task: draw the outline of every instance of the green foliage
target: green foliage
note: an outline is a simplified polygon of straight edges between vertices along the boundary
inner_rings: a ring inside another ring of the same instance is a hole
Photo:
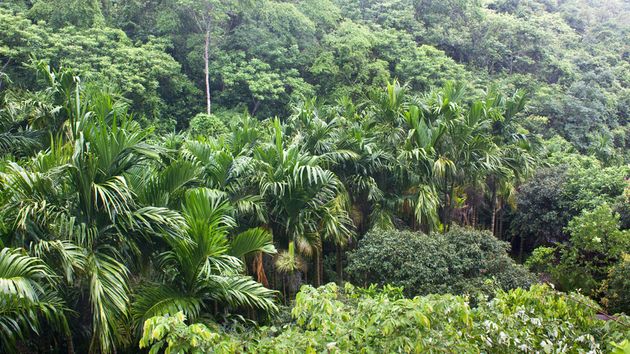
[[[356,94],[356,88],[370,86],[381,86],[387,82],[389,75],[386,62],[373,55],[378,39],[367,26],[356,24],[351,21],[342,21],[334,32],[324,36],[322,45],[324,49],[315,60],[310,70],[315,75],[319,77],[323,90],[331,90],[331,84],[340,86],[337,96],[352,94]]]
[[[604,204],[590,211],[585,212],[570,221],[567,230],[571,235],[570,240],[572,247],[585,252],[601,254],[614,259],[619,259],[622,253],[630,248],[630,230],[619,230],[619,215],[614,213],[608,205]]]
[[[271,243],[271,235],[261,229],[250,229],[229,240],[228,233],[234,226],[235,222],[230,215],[231,207],[223,194],[215,190],[201,188],[187,190],[182,205],[182,216],[185,221],[185,234],[166,240],[170,248],[161,254],[158,262],[162,276],[156,278],[163,280],[158,283],[147,283],[142,286],[132,309],[135,322],[139,324],[155,315],[173,314],[177,311],[181,311],[187,316],[195,319],[200,313],[200,309],[207,306],[210,301],[217,301],[235,307],[244,307],[260,309],[271,313],[277,309],[273,300],[275,293],[252,279],[241,274],[243,267],[242,259],[246,256],[258,252],[273,254],[276,250]],[[179,270],[174,274],[173,269]]]
[[[590,211],[585,211],[579,216],[572,219],[566,231],[570,234],[569,243],[559,245],[556,249],[546,248],[537,249],[528,261],[528,265],[539,271],[550,274],[553,281],[564,290],[582,289],[586,294],[598,296],[602,284],[610,273],[611,280],[614,284],[612,292],[623,290],[624,284],[616,279],[616,272],[612,269],[619,263],[618,267],[623,268],[622,258],[624,253],[630,249],[630,231],[619,229],[619,215],[614,213],[606,203]]]
[[[543,272],[549,268],[549,264],[554,261],[554,254],[556,250],[554,247],[546,247],[542,246],[533,250],[532,254],[528,257],[524,265],[529,269],[534,272],[539,273]]]
[[[89,28],[98,24],[103,24],[104,20],[98,0],[74,0],[66,1],[44,0],[36,0],[28,13],[28,17],[37,22],[43,21],[55,28],[61,28],[67,26],[74,26],[80,28]]]
[[[492,279],[499,288],[510,289],[521,286],[525,287],[532,283],[531,275],[510,259],[507,254],[507,245],[486,232],[456,227],[444,234],[434,234],[430,236],[415,232],[377,229],[369,232],[360,240],[358,248],[349,254],[349,263],[347,271],[351,280],[356,283],[365,285],[374,284],[382,285],[390,283],[399,286],[403,286],[406,294],[411,296],[435,293],[472,294],[493,292],[486,285],[486,280]]]
[[[200,324],[185,326],[183,316],[153,318],[146,322],[142,347],[153,341],[158,342],[153,346],[163,346],[163,338],[171,338],[169,346],[194,353],[197,348],[210,348],[217,352],[303,352],[310,353],[323,352],[342,353],[377,352],[405,352],[409,353],[450,351],[499,353],[510,352],[590,352],[601,353],[624,346],[627,316],[620,316],[619,321],[606,324],[595,317],[598,306],[579,294],[562,294],[542,285],[533,286],[529,290],[517,289],[507,292],[499,291],[492,301],[480,303],[477,308],[471,308],[464,297],[449,295],[432,295],[410,299],[402,297],[400,288],[389,287],[361,289],[347,283],[343,289],[332,283],[316,289],[305,285],[298,294],[291,315],[294,321],[281,327],[264,327],[244,332],[216,331]]]
[[[619,215],[615,213],[605,204],[591,211],[585,211],[579,216],[571,220],[567,229],[570,234],[570,246],[565,246],[561,249],[560,260],[557,268],[553,271],[555,277],[564,289],[574,289],[581,288],[587,293],[593,293],[598,290],[599,286],[606,276],[610,267],[619,261],[623,252],[627,252],[630,248],[630,230],[619,230]]]
[[[569,169],[567,182],[563,188],[563,192],[568,200],[567,207],[573,211],[577,211],[593,209],[598,206],[607,203],[612,205],[625,203],[623,194],[628,185],[628,178],[630,178],[630,167],[626,165],[621,165],[602,168],[598,166],[584,169]]]
[[[601,291],[604,295],[602,302],[611,312],[616,313],[621,312],[630,313],[630,280],[628,276],[630,273],[630,255],[626,253],[622,255],[621,260],[616,264],[610,268],[607,279],[603,282]]]
[[[2,204],[0,211],[3,228],[3,243],[24,248],[31,256],[18,257],[16,253],[6,253],[7,295],[16,290],[15,301],[6,298],[9,331],[6,335],[8,345],[21,336],[25,325],[35,330],[40,327],[37,320],[40,315],[52,326],[63,319],[64,303],[73,311],[82,315],[82,320],[68,323],[62,328],[67,335],[71,329],[79,351],[110,352],[123,348],[134,328],[133,320],[142,320],[145,316],[183,311],[196,315],[207,315],[209,301],[217,301],[233,306],[275,311],[274,292],[243,274],[242,259],[255,252],[275,253],[269,233],[258,228],[229,237],[228,232],[235,224],[224,192],[202,188],[182,191],[198,174],[193,164],[182,161],[159,171],[159,160],[167,154],[167,149],[147,142],[151,131],[140,127],[127,113],[127,106],[106,93],[81,86],[79,79],[67,70],[52,72],[46,66],[41,73],[50,80],[49,95],[60,104],[53,117],[61,123],[49,127],[52,138],[49,148],[19,162],[4,161],[0,175],[2,182]],[[144,273],[142,287],[132,296],[131,270],[139,271],[145,266],[154,268],[153,273]],[[36,286],[19,279],[20,264],[28,268],[23,275],[50,283]],[[28,294],[11,284],[11,277],[30,289]],[[59,300],[54,290],[51,285],[59,285]],[[227,255],[234,243],[233,256]],[[181,272],[173,275],[171,269],[177,269]]]
[[[561,4],[545,1],[396,0],[380,1],[294,1],[258,0],[255,5],[230,0],[187,1],[179,0],[137,1],[91,1],[11,0],[3,2],[2,8],[23,13],[7,12],[11,18],[3,17],[3,23],[11,24],[2,39],[18,35],[32,40],[33,46],[12,42],[7,46],[58,62],[61,58],[97,71],[109,82],[118,62],[132,51],[115,51],[110,55],[89,55],[90,60],[80,60],[85,54],[67,49],[78,43],[90,54],[95,51],[89,43],[96,41],[92,28],[107,33],[115,28],[124,30],[135,46],[151,51],[142,57],[152,62],[143,67],[164,67],[170,58],[157,59],[167,52],[175,58],[190,81],[169,69],[159,75],[159,89],[154,84],[155,72],[148,73],[138,68],[131,77],[148,78],[135,81],[155,96],[142,107],[139,96],[131,97],[144,114],[163,118],[190,117],[203,96],[190,82],[200,88],[205,85],[204,53],[205,33],[209,34],[210,89],[214,103],[227,109],[248,107],[250,113],[264,117],[287,114],[296,99],[316,93],[327,100],[333,101],[344,95],[359,96],[390,78],[399,78],[416,90],[442,85],[448,80],[466,81],[478,88],[492,84],[502,91],[523,88],[531,93],[532,100],[527,113],[544,119],[532,128],[548,137],[558,133],[572,142],[581,152],[589,152],[606,162],[626,159],[630,92],[625,46],[615,45],[627,41],[629,8],[620,0],[601,2],[574,0]],[[11,57],[13,71],[29,56],[2,55],[2,62]],[[27,25],[50,32],[50,36],[11,22],[32,19]],[[112,81],[128,93],[124,77]],[[177,128],[186,128],[186,121],[178,120]],[[99,43],[109,50],[112,46]]]
[[[623,341],[617,344],[618,343],[611,342],[611,345],[613,348],[611,352],[613,354],[626,354],[630,352],[630,342],[626,339],[623,340]]]
[[[217,137],[222,135],[228,132],[228,129],[222,119],[215,115],[208,115],[204,113],[201,113],[194,116],[190,121],[189,126],[189,130],[192,136]]]
[[[396,72],[400,80],[410,85],[416,90],[425,91],[432,87],[436,87],[443,86],[448,81],[455,81],[459,82],[473,80],[469,73],[459,64],[449,57],[443,52],[429,45],[423,45],[419,47],[404,48],[407,50],[412,51],[413,55],[406,55],[402,57],[397,65]]]
[[[69,334],[69,329],[66,316],[67,307],[57,292],[55,274],[40,258],[27,255],[22,249],[3,248],[0,252],[0,329],[0,349],[7,352],[16,350],[16,341],[28,338],[33,332],[37,334],[44,329],[46,325],[62,334]]]
[[[193,324],[188,326],[184,324],[186,317],[181,311],[171,316],[157,317],[153,317],[147,320],[144,324],[142,337],[139,344],[139,348],[150,348],[149,353],[159,353],[166,344],[165,353],[202,353],[217,352],[221,353],[236,352],[235,346],[226,341],[227,337],[220,336],[201,323]]]
[[[186,78],[180,72],[180,65],[169,55],[165,53],[166,43],[158,39],[153,39],[143,44],[136,45],[120,30],[106,27],[79,29],[72,27],[63,27],[57,30],[53,30],[44,24],[34,24],[22,15],[0,9],[0,57],[10,61],[6,70],[13,79],[34,86],[30,70],[25,72],[22,63],[28,63],[31,57],[47,61],[53,66],[71,67],[81,74],[82,78],[106,87],[113,87],[131,100],[135,111],[146,116],[150,120],[162,117],[166,120],[176,118],[167,116],[177,106],[178,96],[189,94],[191,89]]]
[[[630,83],[627,47],[629,6],[623,1],[401,0],[151,0],[0,0],[0,242],[8,247],[1,255],[5,273],[0,330],[1,351],[22,351],[133,352],[143,321],[158,316],[142,346],[175,351],[226,351],[350,351],[365,345],[368,351],[556,352],[603,351],[610,341],[626,347],[615,321],[591,323],[593,304],[581,297],[560,295],[542,287],[494,293],[495,288],[510,289],[531,283],[531,276],[507,257],[507,239],[521,256],[535,249],[528,265],[566,289],[582,288],[614,310],[625,310],[627,230],[630,220],[628,153]],[[403,300],[401,289],[304,288],[294,308],[294,322],[248,334],[238,324],[227,334],[208,319],[224,325],[232,318],[262,319],[277,309],[275,288],[281,291],[287,304],[302,283],[322,284],[323,260],[334,260],[334,279],[343,284],[345,262],[350,261],[350,277],[361,283],[402,284],[409,295],[445,292],[495,296],[489,303],[481,295],[469,299],[479,306],[471,310],[466,298],[441,295]],[[213,115],[196,115],[200,108],[207,84]],[[346,260],[343,247],[359,239],[360,247]],[[73,67],[52,72],[40,59],[53,67]],[[207,333],[200,321],[213,327]]]
[[[605,204],[609,204],[615,211],[621,215],[621,220],[628,219],[627,201],[624,192],[628,187],[628,178],[630,174],[628,166],[622,165],[603,167],[597,159],[573,153],[564,149],[552,153],[548,160],[554,166],[539,170],[533,178],[520,187],[517,199],[517,210],[513,212],[510,222],[511,233],[520,241],[519,249],[520,253],[526,253],[541,245],[548,245],[555,242],[564,242],[568,240],[568,233],[565,229],[568,225],[570,220],[584,211],[591,210]]]

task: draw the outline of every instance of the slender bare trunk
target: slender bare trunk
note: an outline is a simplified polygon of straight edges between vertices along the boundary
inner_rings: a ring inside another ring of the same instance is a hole
[[[262,252],[258,252],[255,257],[254,260],[253,266],[253,270],[257,277],[257,280],[266,287],[269,287],[269,285],[267,277],[264,269],[263,260],[263,256]]]
[[[337,280],[340,287],[343,283],[343,274],[342,253],[342,249],[340,245],[336,245],[336,260],[337,276]]]
[[[315,278],[315,284],[318,288],[321,284],[321,276],[320,272],[321,266],[321,253],[319,249],[315,249],[315,273],[316,271]]]
[[[498,221],[498,236],[501,240],[503,236],[503,225],[504,217],[503,204],[501,204],[501,208],[499,212]]]
[[[491,228],[492,234],[496,236],[496,226],[497,206],[497,198],[496,185],[494,181],[493,180],[492,187],[492,211],[491,224]]]
[[[73,341],[72,335],[67,335],[66,337],[67,353],[70,354],[75,354]]]
[[[448,182],[446,177],[445,175],[443,184],[444,192],[444,201],[443,212],[442,221],[443,233],[447,232],[447,224],[448,222],[447,217],[449,210],[450,204],[448,188]]]
[[[210,93],[209,70],[209,55],[210,33],[210,24],[208,24],[206,29],[205,36],[204,60],[205,87],[206,91],[207,114],[210,115],[211,113],[211,97]]]
[[[253,98],[254,105],[251,112],[251,115],[254,116],[258,110],[261,102],[260,100],[255,100],[257,99]]]
[[[497,212],[496,201],[496,197],[494,197],[493,200],[493,207],[491,223],[492,232],[495,237],[496,235],[496,222]]]

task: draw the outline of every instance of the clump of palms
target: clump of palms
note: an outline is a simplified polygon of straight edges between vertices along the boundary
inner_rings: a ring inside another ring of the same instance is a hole
[[[7,245],[24,248],[27,253],[47,264],[62,291],[58,295],[69,308],[82,316],[81,321],[69,321],[72,337],[68,337],[67,346],[72,349],[75,340],[89,345],[76,349],[93,352],[111,352],[134,341],[125,325],[131,318],[131,269],[139,270],[147,259],[143,255],[145,244],[153,244],[158,249],[165,244],[171,247],[171,256],[164,259],[192,262],[193,256],[210,258],[206,270],[199,270],[199,277],[213,283],[216,300],[222,299],[232,305],[242,305],[273,310],[272,292],[240,274],[243,269],[241,258],[247,256],[247,246],[270,253],[270,235],[253,231],[246,233],[260,242],[247,244],[245,235],[232,239],[234,256],[218,254],[231,249],[217,242],[215,250],[202,249],[208,240],[216,240],[226,236],[199,235],[201,224],[193,220],[198,210],[191,204],[181,212],[177,210],[177,191],[196,178],[193,166],[191,175],[182,174],[176,167],[192,165],[185,161],[161,172],[162,166],[154,170],[156,177],[145,176],[148,187],[141,196],[135,177],[139,171],[150,171],[161,164],[169,153],[166,149],[147,143],[151,131],[140,127],[126,111],[126,107],[118,103],[108,93],[81,89],[80,80],[65,71],[59,73],[47,72],[56,95],[66,99],[58,114],[63,116],[49,148],[20,163],[8,162],[1,173],[3,202],[0,212],[7,237],[2,241]],[[179,180],[181,184],[168,184],[169,180]],[[215,205],[222,211],[226,207],[220,203]],[[220,217],[221,223],[229,219],[226,215]],[[83,332],[87,335],[87,342],[82,337]],[[217,232],[225,231],[222,225]],[[197,251],[190,248],[197,244]]]
[[[266,288],[259,283],[244,275],[245,267],[243,262],[244,258],[258,252],[272,254],[276,252],[269,233],[259,228],[249,229],[237,234],[230,234],[237,224],[232,216],[234,211],[225,194],[219,191],[206,188],[199,188],[186,191],[182,206],[182,215],[185,221],[181,237],[167,238],[168,249],[158,255],[156,263],[158,269],[154,277],[154,281],[141,286],[134,300],[133,309],[134,320],[138,326],[152,316],[175,313],[182,311],[193,320],[200,316],[212,313],[214,305],[260,309],[269,312],[277,310],[274,302],[275,292]]]

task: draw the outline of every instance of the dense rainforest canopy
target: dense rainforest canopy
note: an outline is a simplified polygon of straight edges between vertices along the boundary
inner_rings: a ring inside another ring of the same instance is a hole
[[[0,6],[0,352],[59,353],[354,352],[630,352],[630,95],[630,2],[616,0],[4,0]]]

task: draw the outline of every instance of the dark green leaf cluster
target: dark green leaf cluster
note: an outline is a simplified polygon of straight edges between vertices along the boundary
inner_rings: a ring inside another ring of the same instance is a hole
[[[514,263],[507,254],[508,244],[498,240],[488,232],[456,227],[444,234],[427,235],[416,232],[375,229],[369,232],[360,240],[357,249],[349,253],[348,276],[352,282],[363,285],[376,284],[380,285],[391,284],[404,287],[405,294],[410,296],[440,293],[463,294],[493,293],[493,288],[488,282],[492,282],[494,286],[507,290],[519,287],[528,287],[533,281],[533,276],[520,266]]]

